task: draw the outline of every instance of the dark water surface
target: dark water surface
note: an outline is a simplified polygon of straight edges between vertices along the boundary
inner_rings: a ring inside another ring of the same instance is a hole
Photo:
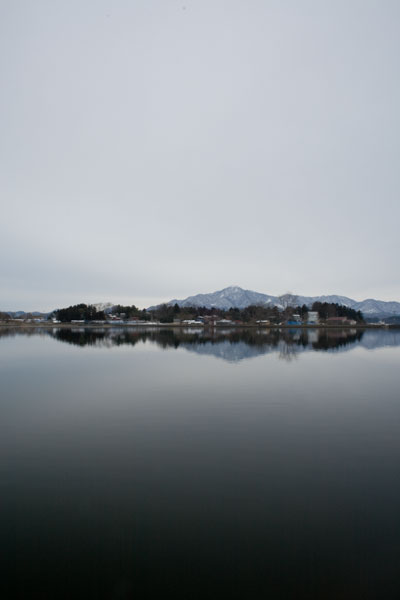
[[[390,599],[400,598],[400,331],[269,332],[219,331],[212,335],[200,331],[138,330],[0,330],[0,451],[1,460],[0,501],[2,568],[0,598],[148,598],[152,597],[221,598],[223,592],[232,598]]]

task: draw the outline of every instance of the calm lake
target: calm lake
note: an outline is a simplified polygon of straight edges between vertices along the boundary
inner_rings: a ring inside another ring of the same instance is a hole
[[[109,329],[0,329],[0,334],[0,440],[1,472],[0,521],[2,560],[1,599],[60,598],[116,599],[162,597],[208,598],[277,599],[394,599],[400,596],[400,330],[288,331],[280,332],[232,331]]]

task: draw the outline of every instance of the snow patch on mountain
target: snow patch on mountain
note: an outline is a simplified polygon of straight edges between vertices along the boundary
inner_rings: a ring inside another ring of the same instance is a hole
[[[93,305],[96,309],[98,311],[111,312],[113,307],[114,307],[114,304],[110,302],[107,302],[103,303],[97,303]]]

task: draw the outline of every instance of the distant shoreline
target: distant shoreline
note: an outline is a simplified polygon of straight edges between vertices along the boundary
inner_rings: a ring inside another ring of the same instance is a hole
[[[298,325],[279,325],[275,324],[261,325],[252,323],[246,324],[226,324],[210,326],[208,325],[175,323],[152,323],[148,324],[142,323],[138,324],[134,323],[106,323],[102,324],[98,323],[50,323],[46,322],[40,323],[25,323],[1,321],[0,326],[2,328],[12,327],[20,329],[24,328],[31,329],[48,328],[46,329],[61,328],[97,329],[102,328],[130,328],[134,329],[145,328],[150,328],[155,329],[159,328],[190,329],[201,329],[206,331],[218,329],[256,329],[260,330],[293,329],[312,329],[310,330],[327,329],[331,330],[344,329],[396,329],[400,328],[400,324],[354,324],[350,325],[346,324],[330,325],[325,324],[311,325],[306,324]]]

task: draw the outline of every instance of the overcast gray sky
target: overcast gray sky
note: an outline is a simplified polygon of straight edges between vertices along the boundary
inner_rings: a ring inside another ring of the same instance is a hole
[[[360,299],[400,300],[399,258],[400,122],[400,3],[396,0],[78,0],[0,0],[0,181],[1,203],[0,236],[0,309],[49,309],[77,302],[111,301],[142,305],[235,285],[277,295],[288,290],[301,294],[339,293]]]

